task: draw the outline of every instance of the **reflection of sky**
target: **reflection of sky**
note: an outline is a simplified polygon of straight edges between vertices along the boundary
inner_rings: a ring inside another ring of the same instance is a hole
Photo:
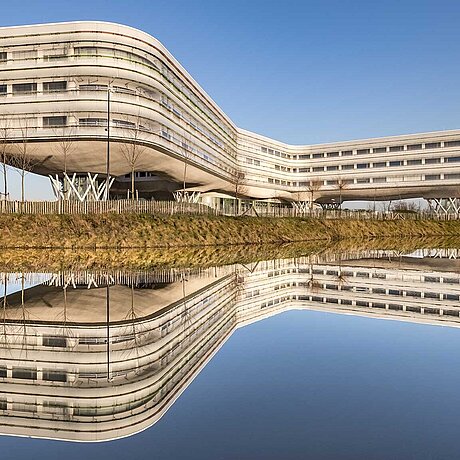
[[[223,459],[438,459],[458,458],[458,417],[460,413],[460,356],[456,352],[460,347],[460,331],[456,329],[308,311],[291,311],[251,325],[237,331],[160,421],[148,430],[128,438],[103,444],[85,444],[3,437],[0,441],[2,459],[76,459],[86,458],[111,459]]]
[[[31,274],[27,274],[25,279],[24,286],[25,289],[41,284],[48,280],[52,278],[52,274],[40,273],[35,273]],[[22,286],[22,275],[19,273],[8,273],[8,281],[6,284],[6,294],[8,295],[15,292],[20,291]],[[0,297],[4,296],[5,290],[4,274],[0,274]]]

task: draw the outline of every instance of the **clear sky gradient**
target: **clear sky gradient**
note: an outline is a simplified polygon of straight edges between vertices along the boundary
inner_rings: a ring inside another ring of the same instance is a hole
[[[24,0],[2,4],[1,26],[76,20],[98,20],[118,22],[144,30],[160,40],[238,126],[290,143],[305,144],[459,128],[460,22],[460,1],[393,0],[377,1],[223,0],[81,0],[77,2]],[[42,198],[51,196],[46,182],[29,175],[28,198]],[[19,190],[16,183],[12,192],[18,197]]]

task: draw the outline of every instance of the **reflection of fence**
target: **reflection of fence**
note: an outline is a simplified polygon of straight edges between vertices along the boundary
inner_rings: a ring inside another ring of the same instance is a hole
[[[88,201],[84,202],[74,201],[28,201],[24,202],[16,201],[0,201],[0,213],[16,214],[98,214],[113,213],[120,214],[124,213],[173,215],[179,214],[215,215],[219,213],[214,209],[206,205],[199,203],[192,203],[168,201],[145,201],[123,200],[112,200],[108,201]]]

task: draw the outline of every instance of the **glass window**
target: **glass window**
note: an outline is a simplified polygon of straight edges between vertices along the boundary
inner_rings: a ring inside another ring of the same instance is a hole
[[[43,346],[54,347],[61,347],[65,348],[67,345],[67,341],[66,337],[58,336],[44,336],[43,339]]]
[[[445,300],[449,300],[458,301],[459,299],[459,295],[451,294],[444,294],[444,298]]]
[[[460,174],[445,174],[444,177],[447,180],[459,180],[460,178]]]
[[[388,150],[386,149],[388,148],[384,147],[373,148],[373,153],[384,153]]]
[[[441,281],[440,278],[440,277],[425,276],[424,279],[425,282],[438,283]]]
[[[410,159],[412,160],[407,160],[407,165],[413,166],[414,165],[420,165],[422,164],[422,160],[420,159]]]
[[[386,181],[386,177],[376,177],[374,178],[373,178],[372,182],[375,183],[385,183]]]
[[[390,167],[402,166],[403,162],[400,160],[396,160],[394,161],[390,161],[389,164]]]
[[[407,145],[407,150],[417,150],[422,149],[422,144],[410,144],[412,145]]]
[[[353,152],[352,150],[345,150],[347,151],[342,151],[342,156],[350,156],[354,153]]]
[[[365,169],[369,168],[370,164],[368,163],[359,163],[361,164],[357,164],[357,169]]]
[[[44,92],[65,91],[67,88],[67,82],[65,81],[56,81],[54,82],[44,82],[43,85],[43,90]]]
[[[126,120],[112,119],[114,126],[124,128],[128,128],[133,129],[131,128],[136,128],[136,124],[132,122]]]
[[[439,174],[437,175],[425,175],[425,180],[440,180],[440,176]]]
[[[65,116],[52,116],[50,117],[43,117],[43,126],[46,127],[51,127],[66,126],[67,124],[67,117]]]
[[[312,157],[315,158],[323,158],[323,153],[314,153]]]
[[[79,124],[83,126],[106,126],[107,124],[107,119],[99,118],[80,118],[79,120]],[[168,133],[164,132],[164,135],[162,131],[162,133],[166,138],[168,135]]]
[[[370,183],[370,179],[368,178],[359,178],[356,183],[359,184],[363,184]]]
[[[6,62],[7,60],[7,52],[0,52],[0,63],[2,62]]]
[[[368,154],[370,153],[370,149],[358,149],[357,152],[358,155],[363,154]]]
[[[352,164],[344,164],[346,165],[342,165],[341,169],[344,170],[349,170],[354,169],[354,165]]]
[[[12,376],[13,378],[26,379],[36,380],[37,378],[37,373],[36,369],[30,368],[13,368],[12,372]]]
[[[373,163],[373,167],[375,168],[386,167],[386,162],[375,162],[377,163]]]
[[[329,152],[325,155],[330,158],[334,157],[338,157],[339,156],[339,152],[338,151],[336,152]]]
[[[49,50],[45,50],[44,53],[43,59],[45,62],[49,62],[62,60],[67,58],[67,50],[64,48],[57,48],[55,49]]]
[[[13,87],[13,94],[19,94],[36,92],[37,90],[37,84],[35,83],[24,83],[20,84],[13,84],[12,89]]]
[[[444,146],[447,147],[453,147],[460,146],[460,140],[455,140],[457,141],[448,141],[444,143]]]
[[[43,380],[49,381],[60,382],[66,382],[67,380],[67,376],[65,372],[64,371],[48,370],[44,370],[43,373]]]
[[[7,85],[5,84],[1,85],[0,86],[0,96],[6,96],[7,94]]]
[[[456,162],[460,162],[460,156],[455,156],[457,157],[449,157],[444,160],[449,163]]]
[[[329,171],[336,171],[338,170],[338,166],[327,166],[326,170]]]
[[[13,51],[13,59],[19,59],[17,60],[24,59],[35,59],[37,56],[37,51],[35,50],[22,50],[18,51]]]
[[[313,167],[313,172],[320,172],[324,171],[324,167],[320,166],[322,167]]]
[[[440,163],[440,158],[428,158],[430,159],[425,159],[425,164],[436,164]]]
[[[87,56],[93,56],[97,55],[97,48],[95,47],[76,47],[75,49],[75,53],[76,55]]]
[[[402,151],[404,150],[404,146],[390,146],[389,151],[392,152],[398,151]]]
[[[433,143],[426,143],[425,146],[426,149],[436,148],[440,148],[441,147],[441,143],[439,142],[435,142]]]

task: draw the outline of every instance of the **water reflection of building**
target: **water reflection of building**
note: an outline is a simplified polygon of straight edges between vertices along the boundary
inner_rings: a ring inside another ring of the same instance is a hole
[[[130,435],[155,423],[165,412],[236,328],[289,309],[313,309],[459,327],[460,322],[458,262],[453,260],[426,258],[389,257],[320,261],[305,258],[262,262],[245,267],[235,266],[204,270],[131,274],[98,274],[78,273],[50,274],[46,283],[8,295],[3,304],[3,316],[0,328],[0,419],[1,433],[86,441],[106,440]]]

